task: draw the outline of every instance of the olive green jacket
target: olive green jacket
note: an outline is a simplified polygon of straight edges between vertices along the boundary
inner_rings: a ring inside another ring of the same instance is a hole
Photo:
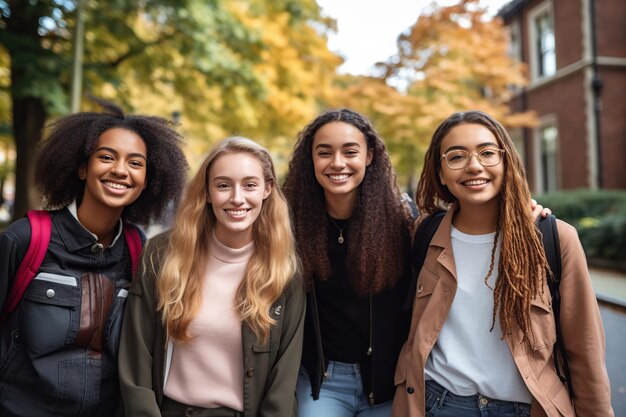
[[[163,398],[164,378],[168,343],[160,315],[156,310],[155,284],[168,240],[168,234],[161,234],[148,241],[144,250],[136,279],[129,289],[129,297],[122,328],[118,363],[122,398],[126,417],[161,417],[160,406]],[[304,290],[300,280],[295,280],[271,308],[271,315],[278,323],[271,329],[269,341],[263,346],[247,325],[242,324],[242,337],[244,368],[244,398],[244,417],[268,416],[275,417],[295,416],[296,405],[295,388],[301,358],[305,304]]]

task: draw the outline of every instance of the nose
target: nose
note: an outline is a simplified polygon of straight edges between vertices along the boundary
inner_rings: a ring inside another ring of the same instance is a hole
[[[479,162],[478,158],[478,154],[470,154],[469,157],[466,167],[466,171],[473,172],[477,171],[481,171],[483,168],[482,164]]]
[[[333,169],[340,170],[344,168],[346,164],[343,156],[342,153],[338,152],[333,156],[333,158],[331,162],[331,166]]]
[[[128,175],[128,171],[126,166],[126,162],[120,159],[120,160],[115,161],[115,162],[112,167],[112,172],[115,176],[120,177],[125,177]]]
[[[242,190],[239,186],[237,186],[232,188],[231,199],[230,199],[232,204],[239,205],[243,205],[244,201]]]

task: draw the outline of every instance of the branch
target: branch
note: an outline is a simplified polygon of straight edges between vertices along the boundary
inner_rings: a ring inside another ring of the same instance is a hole
[[[123,62],[133,57],[142,53],[148,48],[154,46],[161,44],[171,39],[175,36],[175,32],[159,38],[151,42],[143,43],[137,47],[131,48],[125,53],[119,56],[115,60],[107,61],[95,62],[85,65],[86,68],[90,68],[107,67],[115,68]]]

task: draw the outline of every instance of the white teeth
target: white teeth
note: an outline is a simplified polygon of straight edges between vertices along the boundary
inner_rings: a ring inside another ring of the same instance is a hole
[[[230,215],[237,216],[241,216],[245,214],[246,214],[247,210],[226,210]]]
[[[344,180],[350,177],[349,176],[348,174],[341,174],[339,175],[329,175],[329,178],[332,180]]]
[[[470,180],[472,181],[468,181],[464,182],[464,185],[469,186],[476,186],[485,184],[489,181],[485,180]]]
[[[108,186],[109,187],[116,189],[125,189],[130,188],[126,185],[125,185],[108,181],[104,181],[104,184]]]

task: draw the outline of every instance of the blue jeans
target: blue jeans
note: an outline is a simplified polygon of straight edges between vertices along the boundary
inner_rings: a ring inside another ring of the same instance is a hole
[[[352,364],[330,361],[327,370],[327,377],[322,384],[318,401],[312,399],[310,378],[304,368],[300,369],[297,385],[298,417],[389,417],[391,413],[391,401],[384,403],[370,406],[364,392],[358,364]]]
[[[434,381],[428,380],[426,383],[426,417],[530,417],[530,404],[497,400],[492,399],[481,395],[463,396],[455,395]]]

